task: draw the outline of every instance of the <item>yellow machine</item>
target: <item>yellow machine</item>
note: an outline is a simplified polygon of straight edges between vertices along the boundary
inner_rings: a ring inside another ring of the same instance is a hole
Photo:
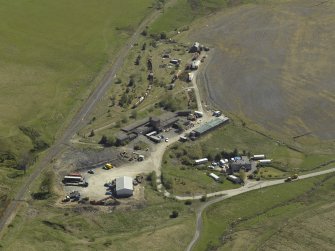
[[[104,169],[108,170],[113,168],[113,165],[110,163],[106,163],[104,167]]]

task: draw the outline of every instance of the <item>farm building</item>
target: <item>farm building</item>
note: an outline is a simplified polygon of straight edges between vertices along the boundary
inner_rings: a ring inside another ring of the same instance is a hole
[[[115,191],[117,196],[120,197],[128,197],[133,195],[133,180],[131,177],[125,176],[120,177],[116,178],[115,183],[116,184]]]
[[[243,170],[247,171],[251,170],[251,164],[247,156],[242,156],[241,158],[237,159],[236,159],[230,163],[230,170],[232,173],[241,171],[239,170],[241,169],[245,169]]]
[[[138,136],[140,134],[145,135],[155,130],[159,132],[166,128],[171,126],[179,120],[178,115],[178,113],[167,112],[158,117],[144,119],[122,128],[122,132],[120,132],[117,136],[117,141],[121,144],[125,143],[132,140]]]
[[[225,117],[218,117],[201,126],[193,131],[196,136],[198,137],[205,134],[205,133],[209,132],[214,129],[215,129],[220,126],[228,122],[229,120],[229,118]]]
[[[166,128],[171,126],[175,123],[178,122],[179,119],[176,113],[168,112],[158,117],[152,118],[150,120],[150,125],[157,131],[161,131]]]
[[[116,136],[116,141],[118,145],[122,145],[136,138],[137,136],[137,134],[133,133],[128,133],[128,134],[123,132],[119,132]]]

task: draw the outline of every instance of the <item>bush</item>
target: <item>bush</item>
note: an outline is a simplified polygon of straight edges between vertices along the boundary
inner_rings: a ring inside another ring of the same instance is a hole
[[[163,31],[160,35],[160,39],[166,39],[167,37],[166,33],[164,32]]]
[[[173,187],[173,181],[169,178],[168,178],[164,175],[162,173],[162,182],[165,188],[168,189],[172,189]]]
[[[179,215],[178,211],[175,210],[171,212],[173,213],[170,215],[170,218],[177,218]]]
[[[186,200],[185,203],[185,205],[192,205],[192,201],[190,200]]]
[[[207,200],[207,195],[203,195],[200,200],[202,202],[208,201]]]
[[[148,177],[149,178],[147,178],[154,190],[157,190],[157,176],[155,171],[152,171]]]
[[[110,136],[108,137],[105,135],[104,134],[98,143],[104,145],[106,147],[114,146],[117,145],[117,142],[115,137],[114,136]]]
[[[92,129],[89,135],[89,137],[93,137],[95,134],[94,130]]]
[[[38,200],[43,200],[47,199],[52,196],[54,180],[54,173],[51,171],[50,171],[46,173],[45,174],[39,188],[39,191],[35,193],[32,193],[32,195],[33,199]]]

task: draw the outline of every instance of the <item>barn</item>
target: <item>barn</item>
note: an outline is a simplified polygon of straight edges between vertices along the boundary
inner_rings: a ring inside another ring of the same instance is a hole
[[[133,195],[133,180],[131,177],[125,176],[124,176],[116,178],[115,186],[116,184],[115,191],[117,196],[120,197],[129,197]]]

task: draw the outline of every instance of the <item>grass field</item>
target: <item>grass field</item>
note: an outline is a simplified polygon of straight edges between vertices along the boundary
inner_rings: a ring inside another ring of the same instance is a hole
[[[241,0],[237,1],[227,0],[213,0],[209,1],[203,0],[177,0],[176,4],[163,10],[163,14],[150,27],[149,32],[154,33],[169,32],[180,29],[178,30],[188,29],[192,22],[200,18],[216,13],[220,10],[224,8],[232,7],[248,3],[253,3],[264,2],[264,0]]]
[[[165,112],[159,104],[162,100],[171,104],[169,109],[173,111],[177,110],[192,109],[196,107],[192,94],[186,89],[191,85],[179,79],[175,80],[173,89],[168,87],[174,75],[183,70],[192,55],[185,51],[188,45],[178,40],[172,43],[164,39],[154,38],[147,36],[141,36],[137,43],[133,46],[124,64],[124,67],[118,72],[116,81],[112,85],[101,101],[97,104],[92,115],[96,119],[80,131],[80,136],[87,135],[93,130],[96,132],[94,136],[79,139],[86,142],[95,143],[99,141],[102,135],[115,135],[120,129],[120,127],[146,117],[156,116]],[[147,59],[152,59],[154,78],[152,82],[147,79],[149,71],[147,65]],[[174,66],[168,62],[176,58],[181,59],[181,66]],[[145,97],[144,101],[135,108],[134,105],[141,97]],[[170,58],[162,58],[162,54],[169,54]],[[137,58],[141,58],[136,65]],[[120,103],[125,98],[126,102]],[[130,85],[131,80],[133,81]]]
[[[0,122],[0,160],[1,186],[0,191],[6,191],[13,182],[11,178],[16,172],[5,167],[14,165],[23,152],[28,151],[34,147],[32,140],[19,129],[19,125],[32,129],[39,135],[39,139],[50,144],[55,138],[56,133],[65,123],[92,89],[114,59],[114,55],[145,15],[151,11],[152,0],[108,1],[104,0],[90,1],[86,0],[82,1],[32,1],[14,0],[12,1],[0,1],[1,6],[0,13],[2,20],[0,27],[1,38],[0,43]]]
[[[293,173],[298,173],[307,172],[329,166],[327,163],[335,159],[335,154],[332,152],[324,154],[309,152],[311,149],[306,150],[302,148],[297,151],[292,147],[279,142],[275,139],[270,138],[247,128],[236,120],[195,141],[181,143],[177,143],[173,146],[165,153],[163,163],[162,172],[164,176],[172,185],[170,191],[176,194],[194,194],[228,189],[236,187],[226,180],[223,185],[215,182],[205,174],[210,171],[207,167],[209,163],[202,168],[198,169],[192,165],[193,161],[207,156],[211,161],[215,159],[217,154],[223,153],[221,151],[232,152],[235,148],[241,154],[264,154],[274,162],[270,166],[259,168],[260,177],[267,179],[288,177]]]
[[[244,194],[236,197],[216,204],[207,209],[203,217],[204,221],[204,226],[200,240],[194,250],[307,250],[333,250],[335,244],[333,239],[334,231],[333,227],[334,221],[334,204],[333,200],[335,179],[334,175],[323,176],[264,189]]]
[[[177,250],[183,250],[192,236],[192,230],[194,227],[193,217],[194,219],[193,207],[187,206],[180,202],[166,200],[152,191],[150,187],[145,187],[145,200],[131,209],[120,209],[107,211],[105,210],[100,211],[96,208],[88,205],[84,206],[78,206],[67,208],[58,208],[53,205],[54,202],[52,198],[46,201],[30,201],[20,212],[8,229],[0,246],[6,250],[16,250],[20,247],[26,250],[70,250]],[[177,210],[179,214],[178,218],[172,219],[169,216],[173,210]]]

